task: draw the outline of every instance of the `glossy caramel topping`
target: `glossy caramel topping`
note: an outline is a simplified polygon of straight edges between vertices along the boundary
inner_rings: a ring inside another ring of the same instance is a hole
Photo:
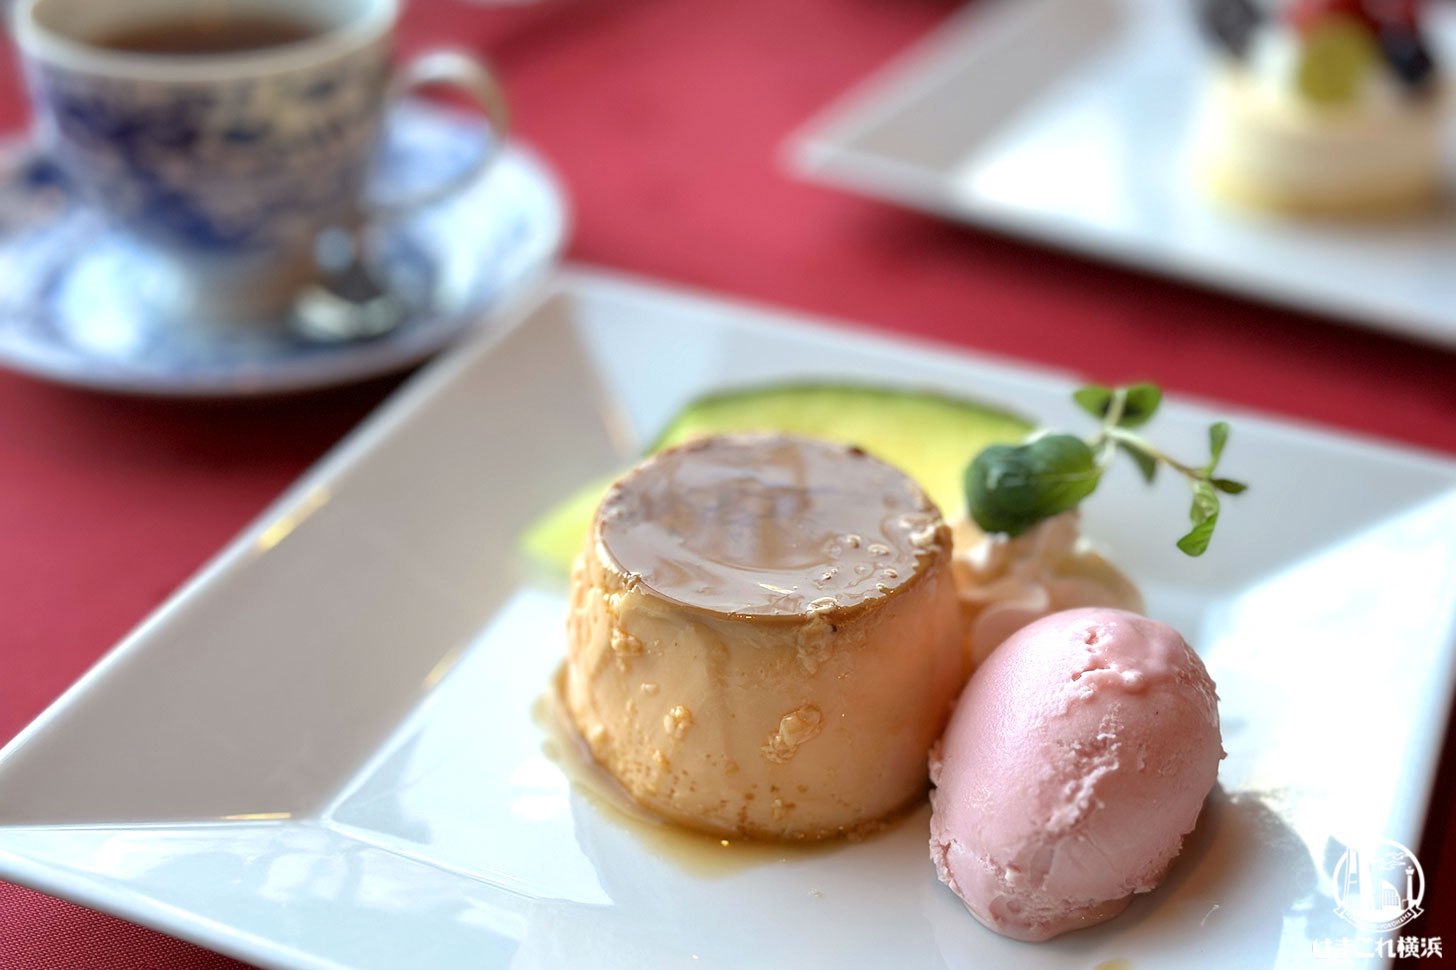
[[[939,513],[920,488],[901,472],[855,448],[784,435],[733,435],[701,439],[657,455],[627,474],[610,490],[598,513],[596,537],[609,562],[662,597],[696,608],[739,616],[786,617],[851,608],[890,595],[917,574],[925,560],[950,541]]]

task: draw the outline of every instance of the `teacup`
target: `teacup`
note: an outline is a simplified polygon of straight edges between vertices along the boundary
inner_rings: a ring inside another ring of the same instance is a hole
[[[14,34],[32,97],[38,139],[81,195],[162,259],[168,281],[153,294],[161,311],[205,320],[276,320],[321,272],[314,256],[315,242],[326,229],[356,230],[368,220],[390,214],[364,198],[371,162],[390,103],[407,91],[424,84],[460,87],[481,105],[494,129],[490,148],[473,169],[417,198],[390,202],[390,210],[424,204],[465,188],[484,171],[503,144],[507,119],[499,87],[479,62],[449,51],[426,55],[396,72],[389,64],[399,0],[17,0],[12,12]]]

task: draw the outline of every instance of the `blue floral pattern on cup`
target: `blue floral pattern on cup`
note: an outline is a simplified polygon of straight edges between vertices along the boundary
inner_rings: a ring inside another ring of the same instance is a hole
[[[26,65],[44,145],[77,185],[87,187],[92,202],[138,236],[161,245],[226,255],[238,251],[296,251],[307,245],[320,224],[351,219],[366,174],[362,163],[377,135],[388,70],[388,43],[383,42],[325,62],[264,76],[240,78],[224,85],[107,78],[32,60]]]

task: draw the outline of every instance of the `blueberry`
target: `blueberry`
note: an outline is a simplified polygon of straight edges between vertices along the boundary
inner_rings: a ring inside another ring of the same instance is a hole
[[[1201,27],[1213,40],[1236,58],[1243,58],[1262,19],[1261,10],[1250,0],[1199,0],[1198,14]]]
[[[1386,60],[1396,75],[1413,91],[1422,92],[1429,87],[1435,72],[1435,65],[1419,32],[1406,25],[1390,24],[1381,28],[1379,35],[1380,46]]]

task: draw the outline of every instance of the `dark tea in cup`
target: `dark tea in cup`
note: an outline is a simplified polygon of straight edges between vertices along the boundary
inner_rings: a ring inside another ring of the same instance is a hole
[[[306,41],[319,32],[319,28],[304,21],[264,15],[241,13],[234,16],[199,16],[128,25],[99,35],[90,41],[96,46],[124,52],[176,56],[245,53]]]

